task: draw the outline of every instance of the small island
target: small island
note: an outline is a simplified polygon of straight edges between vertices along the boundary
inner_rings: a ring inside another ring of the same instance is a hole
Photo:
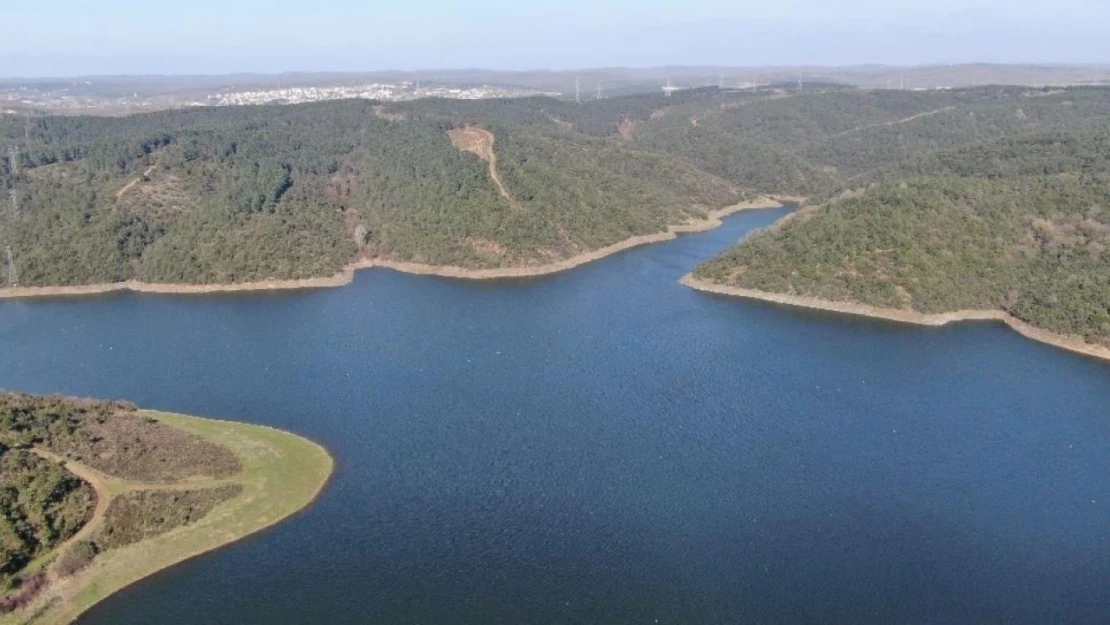
[[[126,586],[174,564],[235,541],[276,523],[311,504],[333,471],[333,460],[321,446],[292,434],[260,426],[142,410],[129,403],[0,393],[0,625],[69,623],[88,608]]]

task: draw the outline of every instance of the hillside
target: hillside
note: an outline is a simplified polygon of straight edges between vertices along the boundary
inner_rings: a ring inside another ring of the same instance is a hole
[[[729,91],[714,88],[574,102],[545,98],[470,101],[428,100],[400,103],[342,101],[293,106],[211,108],[160,112],[126,118],[50,117],[0,120],[0,142],[17,148],[0,170],[0,188],[14,192],[13,210],[0,211],[0,243],[11,248],[10,272],[0,271],[1,286],[79,285],[137,280],[149,283],[219,284],[329,276],[356,260],[375,260],[474,270],[547,266],[704,217],[709,211],[760,196],[808,196],[812,205],[837,198],[826,212],[796,220],[775,234],[757,238],[700,269],[698,275],[736,284],[929,311],[958,306],[1000,306],[1039,326],[1101,338],[1105,306],[1090,290],[1104,274],[1104,165],[1053,145],[1079,141],[1091,155],[1100,154],[1096,136],[1110,124],[1110,89],[995,87],[932,91],[871,91],[812,85]]]
[[[1110,344],[1110,133],[1066,131],[1003,139],[938,153],[877,173],[859,184],[858,195],[839,199],[817,210],[807,210],[773,230],[757,235],[696,269],[695,277],[715,284],[926,313],[966,310],[1002,310],[1023,321],[1061,334],[1081,336],[1093,344]]]
[[[31,132],[31,143],[19,153],[15,173],[9,164],[0,170],[0,187],[16,192],[18,213],[5,210],[0,218],[0,240],[12,248],[17,281],[22,286],[84,284],[137,279],[149,282],[224,283],[331,275],[357,256],[477,268],[544,264],[683,222],[747,197],[736,186],[669,155],[638,150],[581,132],[565,132],[548,118],[535,122],[543,107],[532,101],[514,102],[505,116],[476,104],[449,115],[415,105],[386,111],[369,102],[348,101],[292,107],[234,108],[169,112],[126,118],[39,118]],[[501,190],[483,158],[454,146],[448,132],[470,124],[494,136]],[[0,130],[13,143],[25,132],[21,123]]]

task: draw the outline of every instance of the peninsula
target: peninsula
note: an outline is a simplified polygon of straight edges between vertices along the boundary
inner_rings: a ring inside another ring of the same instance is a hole
[[[789,304],[933,325],[964,319],[997,319],[1026,336],[1091,355],[1110,359],[1110,133],[1096,131],[1056,132],[993,141],[939,153],[861,181],[853,192],[798,213],[698,267],[684,282],[696,288]]]
[[[278,522],[310,504],[326,484],[334,465],[326,450],[300,437],[266,427],[139,410],[131,404],[2,393],[0,402],[0,506],[0,624],[64,624],[116,591],[166,567],[242,538]]]

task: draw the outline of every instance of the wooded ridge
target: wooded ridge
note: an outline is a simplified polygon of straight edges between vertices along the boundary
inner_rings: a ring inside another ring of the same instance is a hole
[[[862,90],[825,85],[730,91],[713,88],[575,102],[540,97],[509,100],[423,100],[392,104],[355,100],[288,106],[225,107],[167,111],[125,118],[0,116],[0,143],[12,156],[0,165],[0,187],[10,195],[7,210],[0,210],[0,244],[6,247],[0,287],[72,285],[121,282],[217,284],[330,276],[357,259],[485,269],[547,265],[706,216],[708,211],[762,195],[801,195],[829,208],[793,221],[699,268],[698,277],[731,284],[932,312],[955,306],[998,306],[1029,322],[1095,339],[1107,337],[1106,275],[1106,129],[1110,127],[1110,88],[993,87],[926,91]]]

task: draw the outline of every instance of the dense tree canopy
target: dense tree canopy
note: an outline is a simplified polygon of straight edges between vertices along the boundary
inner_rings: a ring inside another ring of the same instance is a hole
[[[804,214],[771,231],[756,236],[698,268],[697,277],[734,286],[934,313],[965,309],[1003,309],[1021,319],[1061,333],[1081,335],[1093,342],[1110,343],[1110,132],[1055,133],[1018,138],[1008,138],[927,156],[916,162],[877,174],[855,194]]]
[[[16,191],[19,214],[4,210],[0,219],[0,239],[12,248],[20,285],[82,284],[139,278],[147,281],[205,283],[330,275],[359,253],[428,263],[483,267],[548,262],[653,231],[743,198],[736,186],[670,155],[642,151],[587,132],[566,132],[543,109],[567,105],[553,100],[525,100],[499,104],[415,103],[387,111],[372,102],[349,101],[287,107],[244,107],[166,112],[124,118],[39,118],[26,143],[21,124],[0,121],[0,135],[21,146],[15,172],[6,162],[0,169],[0,187]],[[492,130],[511,199],[502,197],[491,180],[486,162],[453,146],[446,131],[471,122]]]
[[[21,285],[65,285],[137,279],[153,282],[216,283],[328,275],[359,256],[478,268],[545,264],[705,215],[705,211],[760,194],[807,195],[815,205],[839,197],[826,212],[795,221],[775,234],[758,238],[701,269],[701,275],[750,285],[932,310],[999,303],[1035,323],[1101,337],[1105,307],[1089,287],[1105,276],[1106,127],[1110,127],[1110,89],[987,87],[945,91],[867,91],[824,85],[800,90],[784,87],[737,91],[706,89],[612,98],[578,104],[549,98],[474,101],[426,100],[402,103],[343,101],[291,106],[231,107],[168,111],[124,118],[40,117],[25,129],[23,120],[0,116],[0,147],[15,149],[15,158],[0,163],[0,190],[15,192],[15,210],[0,210],[0,245],[11,246],[15,276]],[[481,156],[455,147],[447,131],[473,126],[491,132],[503,195]]]
[[[0,593],[9,586],[14,576],[32,560],[48,551],[74,534],[84,523],[95,502],[95,495],[89,486],[64,469],[25,450],[9,448],[0,442]]]

